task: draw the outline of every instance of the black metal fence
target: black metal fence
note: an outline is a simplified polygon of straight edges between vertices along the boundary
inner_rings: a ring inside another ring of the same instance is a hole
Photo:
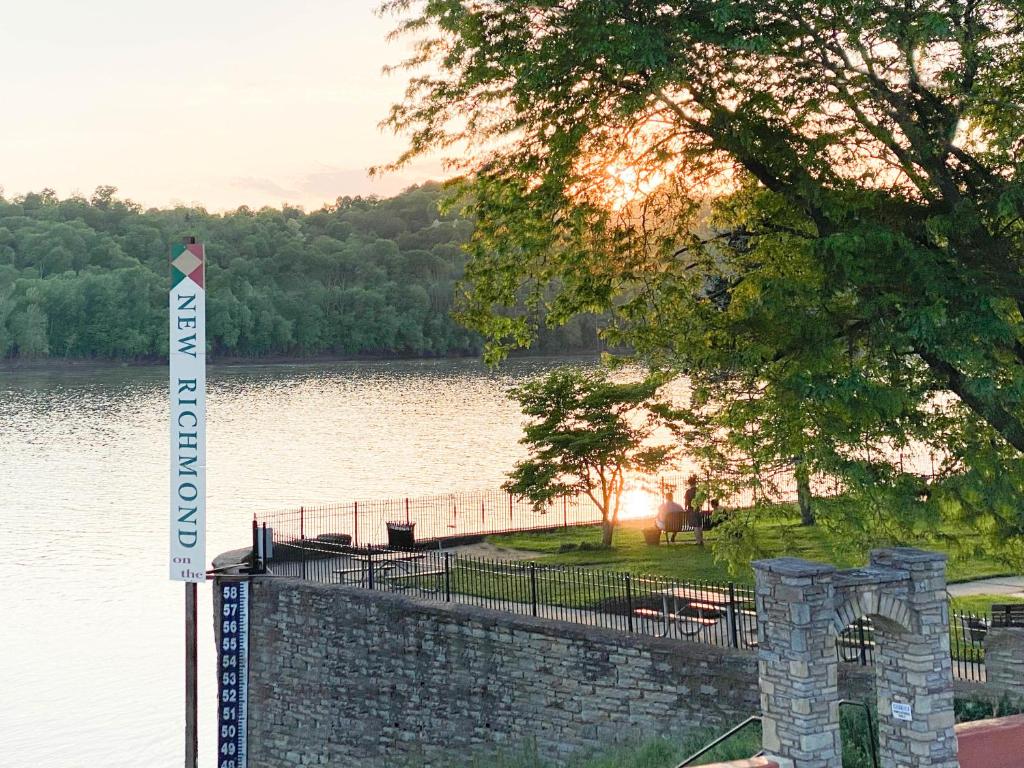
[[[254,557],[257,569],[326,584],[346,584],[372,590],[401,592],[427,599],[460,603],[614,630],[703,643],[722,647],[754,649],[759,642],[753,588],[732,582],[687,581],[586,568],[545,565],[529,561],[496,560],[439,549],[399,549],[379,547],[355,547],[342,544],[313,546],[308,543],[274,543],[272,556],[265,563]],[[983,640],[989,623],[987,617],[951,612],[951,653],[955,675],[963,680],[985,680]],[[842,662],[864,665],[874,664],[875,632],[869,619],[860,619],[836,638],[837,655]],[[267,546],[256,546],[259,535],[254,527],[254,553],[266,551]]]
[[[538,508],[524,498],[498,489],[427,496],[363,500],[296,508],[256,514],[255,520],[274,529],[275,539],[283,541],[306,541],[314,545],[335,540],[340,536],[348,536],[354,545],[372,546],[387,543],[387,523],[400,523],[413,528],[418,541],[598,524],[602,518],[601,511],[589,496],[583,494],[560,497]],[[623,518],[653,519],[666,489],[679,489],[685,486],[685,477],[679,473],[656,476],[636,476],[629,479],[625,491],[635,508],[623,510]],[[754,492],[743,492],[721,502],[724,507],[733,508],[749,506],[755,502]],[[838,487],[822,485],[814,490],[817,496],[838,494]],[[771,497],[776,501],[795,501],[795,492],[779,491]]]
[[[397,522],[413,527],[417,540],[426,540],[595,524],[601,522],[601,512],[588,496],[576,496],[560,498],[539,509],[525,499],[497,490],[427,496],[369,500],[305,507],[257,515],[257,521],[274,529],[276,539],[287,541],[329,542],[341,535],[349,536],[353,544],[369,546],[387,543],[387,524]]]
[[[982,682],[986,680],[984,661],[984,639],[992,622],[989,616],[950,610],[950,650],[954,677],[964,680]],[[873,625],[869,618],[862,618],[850,625],[836,638],[837,651],[841,660],[866,666],[874,664],[876,643]]]
[[[756,647],[756,623],[752,589],[732,583],[689,582],[594,569],[544,565],[528,561],[505,561],[465,555],[446,550],[337,547],[328,548],[275,543],[273,556],[266,565],[269,572],[329,584],[347,584],[369,589],[407,593],[425,598],[480,606],[522,615],[530,615],[608,629],[703,642],[724,647]]]

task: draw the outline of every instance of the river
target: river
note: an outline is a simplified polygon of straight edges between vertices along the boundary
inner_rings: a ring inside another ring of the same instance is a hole
[[[0,763],[3,768],[180,767],[183,757],[183,586],[167,581],[167,397],[165,368],[114,367],[82,370],[0,371],[0,562],[7,577],[0,601]],[[208,374],[208,556],[246,544],[253,512],[310,504],[496,487],[524,449],[518,444],[522,418],[505,393],[510,385],[566,361],[512,360],[494,374],[473,360],[210,367]],[[200,763],[215,765],[215,680],[209,588],[200,588]]]

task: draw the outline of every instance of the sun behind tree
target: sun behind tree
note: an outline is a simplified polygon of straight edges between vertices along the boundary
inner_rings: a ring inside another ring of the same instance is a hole
[[[512,389],[511,394],[520,404],[524,414],[534,419],[526,428],[522,442],[531,449],[528,458],[518,463],[503,487],[509,492],[530,499],[538,508],[561,496],[586,494],[602,513],[602,546],[611,547],[615,527],[618,523],[627,472],[650,473],[665,465],[674,455],[676,446],[652,444],[655,428],[665,422],[666,407],[657,397],[662,382],[653,378],[635,383],[617,383],[610,381],[604,372],[583,372],[566,367]]]

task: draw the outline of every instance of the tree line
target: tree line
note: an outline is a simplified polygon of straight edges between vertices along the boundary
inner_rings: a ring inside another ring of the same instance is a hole
[[[60,200],[52,189],[0,201],[0,358],[93,358],[123,360],[159,360],[167,354],[168,246],[191,234],[207,246],[207,349],[213,357],[318,356],[450,356],[478,354],[482,348],[481,336],[460,326],[451,315],[466,260],[462,247],[473,230],[472,222],[456,214],[439,212],[442,186],[430,182],[388,199],[345,197],[312,213],[289,206],[215,214],[194,206],[144,210],[133,201],[118,198],[114,187],[99,187],[89,199],[77,195]],[[544,330],[538,350],[547,353],[596,351],[595,318],[584,317],[556,330]]]

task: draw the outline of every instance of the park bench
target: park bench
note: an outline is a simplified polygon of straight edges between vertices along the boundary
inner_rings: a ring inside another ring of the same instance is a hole
[[[727,606],[721,603],[714,603],[690,600],[686,603],[682,610],[684,612],[693,612],[700,616],[706,616],[716,619],[720,617]]]
[[[991,626],[996,627],[1024,627],[1024,604],[993,604],[992,611]]]
[[[412,571],[396,574],[388,574],[387,577],[388,582],[400,588],[404,588],[410,586],[409,581],[420,578],[429,578],[447,575],[445,569],[436,569],[434,570]]]
[[[688,533],[694,534],[693,541],[696,541],[696,533],[698,530],[705,531],[708,529],[702,528],[699,529],[691,524],[684,523],[677,526],[667,526],[663,529],[659,529],[662,534],[664,534],[665,543],[675,543],[670,540],[669,534]],[[688,543],[689,539],[686,540]]]
[[[692,637],[698,634],[703,630],[718,623],[718,618],[704,618],[679,614],[652,609],[639,608],[634,610],[634,615],[640,618],[661,622],[675,623],[683,635]]]
[[[735,615],[738,628],[743,637],[743,643],[745,647],[754,648],[758,646],[757,634],[758,630],[757,617],[756,611],[748,609],[735,609]]]
[[[339,578],[339,583],[344,584],[361,584],[366,582],[369,572],[369,566],[364,560],[359,566],[341,569],[334,569],[332,573]],[[386,576],[389,571],[395,567],[392,563],[386,561],[374,565],[374,571],[375,575]],[[359,576],[350,581],[349,577],[353,575]]]
[[[359,574],[361,578],[365,574],[365,570],[362,566],[357,568],[337,569],[332,571],[332,574],[339,577],[339,583],[343,584],[348,583],[348,577],[353,574]]]

